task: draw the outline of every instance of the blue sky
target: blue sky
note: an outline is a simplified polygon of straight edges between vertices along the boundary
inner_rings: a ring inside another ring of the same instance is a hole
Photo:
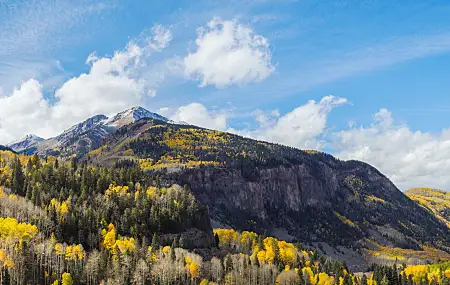
[[[361,159],[378,167],[402,188],[425,185],[450,189],[450,138],[448,134],[450,109],[450,3],[446,1],[295,1],[288,0],[220,1],[4,1],[0,5],[0,112],[0,144],[32,132],[45,137],[54,135],[73,124],[99,112],[109,115],[126,107],[137,104],[175,119],[302,148],[317,148],[334,154],[344,159]],[[232,36],[238,47],[227,47],[222,33],[228,24],[234,32]],[[115,52],[128,60],[116,70]],[[229,49],[241,49],[238,62],[234,63]],[[198,41],[209,35],[218,36],[211,42],[203,41],[201,47]],[[219,45],[219,52],[207,53],[215,44]],[[131,53],[129,46],[136,46],[138,55]],[[107,71],[101,66],[102,60],[108,61]],[[156,35],[168,36],[160,41]],[[85,62],[91,54],[93,60]]]

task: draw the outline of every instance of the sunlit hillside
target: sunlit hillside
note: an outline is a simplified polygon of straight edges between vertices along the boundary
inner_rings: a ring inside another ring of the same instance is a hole
[[[416,201],[423,207],[435,214],[438,218],[449,226],[450,226],[450,193],[446,191],[438,189],[428,188],[415,188],[409,189],[404,192],[407,196]]]

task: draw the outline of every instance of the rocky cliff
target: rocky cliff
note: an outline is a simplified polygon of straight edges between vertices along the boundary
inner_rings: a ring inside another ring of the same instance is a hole
[[[258,178],[250,180],[244,177],[239,169],[216,168],[190,169],[169,176],[179,183],[188,185],[202,203],[208,205],[212,219],[224,225],[274,234],[280,234],[295,240],[325,242],[335,244],[354,244],[363,238],[372,238],[401,247],[418,248],[420,243],[440,241],[449,246],[448,231],[447,227],[426,211],[418,206],[401,192],[385,177],[369,165],[359,162],[341,162],[333,159],[328,163],[318,161],[312,165],[297,165],[258,169]],[[391,235],[387,229],[395,231]]]

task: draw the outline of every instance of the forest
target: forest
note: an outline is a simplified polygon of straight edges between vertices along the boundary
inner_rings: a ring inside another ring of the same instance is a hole
[[[143,170],[141,164],[120,162],[108,167],[91,164],[74,156],[64,160],[50,156],[46,157],[19,155],[3,149],[0,153],[0,284],[233,284],[376,285],[448,284],[450,276],[450,262],[409,266],[397,262],[393,266],[373,265],[369,273],[353,273],[345,264],[322,255],[312,248],[305,247],[300,241],[292,243],[254,232],[225,229],[212,229],[208,216],[208,209],[198,201],[187,186],[163,185],[159,176]]]

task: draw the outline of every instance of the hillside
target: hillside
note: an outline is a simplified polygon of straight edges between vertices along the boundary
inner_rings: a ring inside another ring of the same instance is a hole
[[[354,274],[346,264],[323,256],[314,250],[309,250],[298,243],[291,243],[268,236],[246,231],[241,232],[230,229],[215,229],[213,234],[207,215],[209,211],[196,200],[188,186],[162,186],[161,176],[142,172],[140,168],[125,162],[117,163],[112,167],[91,166],[73,159],[66,161],[50,156],[46,157],[19,155],[7,150],[0,153],[0,284],[9,284],[187,284],[213,285],[237,284],[286,285],[290,284],[327,285],[423,284],[430,282],[446,284],[450,263],[401,267],[372,265],[373,275]]]
[[[0,151],[9,151],[15,153],[15,151],[8,147],[3,145],[0,145]]]
[[[408,197],[417,202],[421,206],[433,213],[437,217],[449,226],[450,226],[450,193],[443,190],[436,189],[430,188],[413,188],[407,190],[404,192]]]
[[[450,244],[450,233],[447,226],[424,208],[419,206],[400,191],[383,175],[370,165],[356,161],[341,161],[327,154],[314,151],[304,151],[284,146],[257,141],[226,133],[204,129],[193,126],[168,124],[162,121],[142,120],[120,129],[106,140],[103,146],[88,153],[84,160],[94,165],[115,165],[123,163],[138,165],[145,171],[159,176],[167,183],[187,184],[199,200],[210,208],[210,216],[214,225],[266,233],[288,240],[300,241],[317,245],[321,244],[339,258],[350,261],[348,252],[340,254],[338,249],[342,246],[355,249],[359,257],[352,257],[354,265],[363,267],[370,262],[383,262],[400,258],[406,260],[438,260],[449,255],[433,248],[448,251]],[[387,254],[389,248],[399,248],[396,255]]]
[[[158,176],[147,175],[135,167],[128,165],[103,168],[72,161],[61,161],[54,157],[40,158],[36,156],[16,155],[9,151],[0,151],[0,284],[207,284],[259,284],[263,285],[280,284],[333,284],[338,281],[347,285],[357,284],[362,279],[355,276],[343,263],[320,256],[317,252],[272,237],[262,236],[252,232],[242,232],[226,229],[212,231],[207,214],[207,209],[197,201],[188,188],[175,185],[163,187]],[[380,276],[370,282],[380,281],[384,276]]]

